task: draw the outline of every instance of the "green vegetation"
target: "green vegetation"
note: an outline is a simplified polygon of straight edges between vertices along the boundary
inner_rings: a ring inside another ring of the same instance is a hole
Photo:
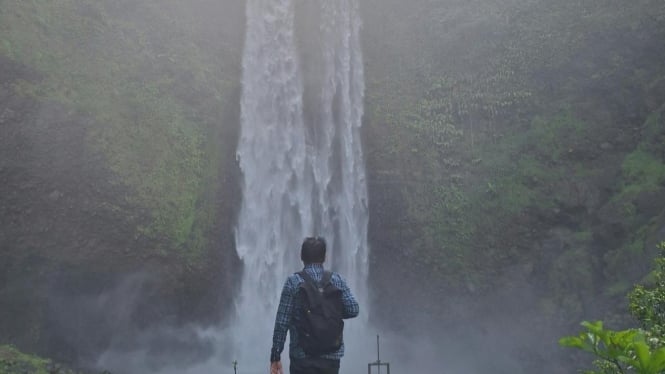
[[[0,373],[30,373],[45,374],[49,373],[47,366],[50,362],[47,360],[31,355],[26,354],[19,351],[14,346],[3,345],[5,346],[0,346]]]
[[[24,353],[20,351],[13,346],[9,345],[0,345],[0,374],[76,374],[75,372],[67,369],[63,369],[60,365],[56,364],[51,361],[37,356]],[[108,372],[103,373],[110,374]]]
[[[601,320],[593,323],[584,321],[581,325],[588,329],[577,336],[566,337],[560,340],[561,345],[580,349],[593,354],[600,359],[595,364],[600,371],[584,371],[589,374],[596,373],[610,374],[623,373],[656,374],[665,372],[665,347],[652,348],[646,334],[640,330],[634,329],[615,331],[604,329]]]
[[[453,309],[445,304],[482,304],[488,295],[525,287],[535,294],[535,300],[506,301],[514,310],[523,306],[525,315],[535,314],[542,331],[537,340],[551,342],[559,338],[552,332],[571,329],[594,313],[608,324],[624,325],[629,316],[623,300],[634,284],[644,278],[654,252],[652,242],[661,235],[665,222],[665,83],[664,19],[665,5],[661,0],[613,1],[518,0],[514,1],[431,1],[365,0],[364,5],[365,54],[367,61],[366,140],[369,180],[377,183],[370,195],[375,206],[396,206],[394,210],[372,215],[376,227],[401,228],[397,236],[375,231],[373,246],[379,252],[373,270],[378,278],[383,267],[428,277],[423,293],[453,302],[428,301],[414,297],[434,320],[441,320]],[[607,351],[623,353],[619,365],[639,368],[637,372],[657,372],[663,350],[650,344],[651,335],[636,329],[622,334],[591,324],[577,343],[608,358]],[[561,372],[574,372],[575,360],[539,359],[553,352],[546,344],[538,354],[534,347],[519,347],[526,360],[523,372],[559,372],[551,367],[562,365]],[[606,359],[597,363],[609,373],[615,373],[618,365]],[[381,280],[377,286],[399,288],[399,281]],[[488,316],[488,306],[481,305],[478,320]],[[395,257],[408,259],[396,267],[390,263]],[[381,248],[399,248],[403,253],[387,253]]]
[[[470,276],[490,281],[483,286],[492,288],[495,267],[542,256],[536,243],[516,238],[524,231],[541,240],[549,228],[563,225],[581,233],[569,243],[583,260],[591,257],[594,245],[609,246],[599,264],[580,263],[585,268],[573,282],[554,276],[548,286],[557,293],[573,292],[581,281],[589,292],[602,285],[588,283],[588,274],[599,271],[609,275],[608,297],[615,297],[639,275],[629,275],[619,270],[656,228],[651,221],[660,211],[645,216],[634,199],[654,199],[665,190],[664,180],[662,95],[655,93],[665,71],[661,62],[664,57],[660,42],[665,35],[664,22],[650,15],[663,13],[662,1],[640,0],[627,7],[618,2],[515,1],[509,2],[451,1],[439,4],[419,0],[407,6],[392,0],[366,2],[366,41],[366,51],[368,66],[368,156],[370,167],[410,183],[400,191],[408,209],[404,221],[413,223],[413,241],[402,246],[416,249],[452,290]],[[608,235],[609,220],[624,222],[623,230],[637,234],[599,245],[595,241]]]
[[[629,296],[630,304],[630,308],[633,315],[639,322],[641,328],[645,330],[653,343],[659,346],[665,346],[665,242],[661,242],[659,248],[664,255],[656,259],[656,268],[649,277],[650,284],[646,285],[637,285]]]
[[[604,329],[602,321],[581,323],[587,329],[576,336],[565,337],[559,341],[562,346],[576,348],[593,354],[598,359],[593,363],[599,371],[585,371],[585,373],[615,374],[620,373],[656,374],[665,373],[665,241],[658,245],[663,254],[656,261],[656,268],[651,276],[652,284],[648,286],[637,285],[629,295],[631,312],[640,324],[639,328],[616,331]]]
[[[619,302],[636,281],[642,279],[652,252],[650,245],[665,223],[662,201],[665,197],[665,2],[658,0],[611,1],[525,0],[450,0],[444,1],[362,0],[367,81],[365,139],[372,204],[393,203],[395,211],[373,212],[372,222],[389,223],[400,234],[376,233],[373,248],[395,248],[406,253],[382,253],[371,260],[374,274],[399,257],[405,274],[427,274],[428,280],[417,289],[427,295],[477,297],[528,279],[538,297],[533,312],[558,328],[578,323],[590,311],[602,310],[606,321],[626,318]],[[195,16],[197,6],[177,0],[118,1],[114,0],[0,0],[0,56],[26,69],[30,78],[12,82],[11,93],[44,104],[56,104],[86,125],[84,142],[91,155],[100,156],[122,198],[101,202],[98,209],[108,209],[135,223],[134,239],[149,239],[140,257],[171,257],[191,265],[204,263],[220,195],[234,150],[222,149],[236,140],[226,119],[238,90],[240,46],[229,44],[226,23],[220,13],[206,27]],[[658,371],[661,347],[651,342],[660,332],[660,294],[645,286],[630,293],[633,312],[644,325],[641,330],[613,332],[596,323],[585,324],[586,332],[567,343],[598,354],[601,367],[630,367]],[[434,296],[424,309],[438,317],[443,308]],[[647,278],[658,283],[658,271]],[[218,1],[205,1],[205,10]],[[177,284],[189,294],[189,285]]]
[[[586,146],[582,143],[587,140],[589,130],[590,126],[569,112],[567,112],[548,118],[536,117],[533,121],[531,128],[529,130],[526,142],[523,146],[530,146],[533,150],[544,162],[555,163],[562,161],[577,149]]]
[[[622,166],[624,178],[624,184],[622,187],[622,194],[633,196],[638,195],[639,193],[652,191],[660,189],[665,182],[665,162],[661,159],[639,147],[638,149],[627,155]]]
[[[219,151],[211,151],[208,141],[218,142],[218,118],[232,88],[235,72],[234,67],[218,69],[219,61],[194,43],[192,20],[169,12],[175,4],[159,2],[145,2],[127,7],[108,2],[85,0],[69,0],[61,1],[31,0],[27,1],[3,1],[0,17],[0,54],[34,70],[39,78],[16,83],[15,92],[43,101],[54,101],[82,116],[90,118],[85,141],[91,151],[101,153],[120,185],[128,187],[131,192],[125,200],[132,208],[124,213],[128,216],[135,216],[137,211],[147,211],[147,221],[138,220],[136,235],[159,240],[164,244],[157,254],[170,250],[193,260],[200,257],[206,247],[206,235],[215,213],[214,205],[204,202],[208,193],[215,190],[222,167]],[[109,209],[122,209],[112,204]]]

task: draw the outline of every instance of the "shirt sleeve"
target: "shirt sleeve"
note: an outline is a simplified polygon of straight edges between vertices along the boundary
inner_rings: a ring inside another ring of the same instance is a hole
[[[345,280],[337,273],[336,285],[342,292],[342,300],[344,308],[342,318],[347,319],[357,317],[359,313],[359,305],[352,293]]]
[[[290,284],[290,278],[285,283],[281,294],[280,301],[276,316],[273,337],[273,343],[271,351],[271,362],[280,361],[280,356],[283,350],[289,326],[291,321],[294,305],[294,291]]]

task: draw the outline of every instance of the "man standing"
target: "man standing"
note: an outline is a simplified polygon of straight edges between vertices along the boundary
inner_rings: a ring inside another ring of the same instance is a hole
[[[343,278],[337,273],[324,271],[323,265],[326,255],[326,241],[320,237],[304,239],[301,249],[301,259],[305,265],[303,270],[288,277],[283,288],[276,317],[271,354],[271,374],[284,374],[280,358],[288,331],[290,335],[289,353],[290,361],[290,374],[335,374],[339,372],[340,360],[344,353],[344,346],[342,337],[343,323],[342,319],[355,318],[359,312],[359,306]]]

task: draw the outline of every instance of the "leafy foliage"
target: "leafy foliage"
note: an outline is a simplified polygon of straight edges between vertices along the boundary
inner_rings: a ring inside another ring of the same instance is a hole
[[[21,373],[19,372],[44,374],[48,373],[47,368],[49,361],[36,356],[28,355],[19,351],[15,347],[8,345],[0,346],[0,372],[5,373]]]
[[[656,259],[656,268],[650,276],[652,282],[652,286],[637,285],[629,295],[631,312],[637,319],[650,338],[659,346],[665,346],[665,242],[659,244],[659,248],[664,255]]]
[[[644,332],[634,329],[615,331],[604,329],[601,321],[591,323],[586,321],[581,324],[587,329],[578,336],[565,337],[560,340],[561,345],[580,349],[594,354],[604,362],[598,365],[601,371],[597,372],[591,371],[585,373],[621,373],[658,374],[665,371],[665,347],[652,349]]]
[[[61,365],[54,363],[50,360],[34,355],[25,353],[20,351],[15,347],[11,345],[0,345],[0,373],[5,374],[77,374],[77,372],[62,367]],[[100,374],[110,374],[107,370]]]
[[[525,262],[542,265],[548,277],[543,305],[559,305],[553,313],[577,324],[579,311],[585,310],[584,295],[602,295],[594,308],[607,301],[608,314],[639,275],[635,270],[643,268],[645,260],[634,255],[644,251],[645,240],[655,229],[652,219],[661,212],[643,213],[638,205],[664,192],[661,169],[663,165],[662,100],[659,83],[663,76],[665,26],[660,17],[665,7],[659,0],[637,0],[629,6],[620,1],[507,0],[495,1],[429,1],[365,0],[365,50],[368,61],[367,140],[370,170],[380,170],[382,180],[388,175],[401,185],[398,198],[406,202],[406,216],[399,221],[410,223],[410,233],[399,246],[415,251],[439,281],[433,286],[456,290],[469,278],[489,281],[478,288],[493,290],[499,267]],[[543,253],[539,246],[552,228],[562,226],[586,235],[568,242],[569,247],[555,254]],[[572,274],[557,269],[561,263],[575,263]],[[611,239],[609,231],[635,233]],[[622,270],[629,263],[632,271]]]
[[[89,119],[86,139],[81,139],[91,149],[103,155],[118,184],[129,188],[126,204],[112,204],[108,209],[121,209],[119,205],[128,205],[139,209],[123,212],[128,216],[136,215],[136,211],[145,212],[149,221],[140,223],[135,235],[151,237],[164,244],[155,254],[175,253],[194,260],[205,248],[205,232],[209,230],[215,210],[214,205],[204,203],[205,197],[217,188],[216,182],[222,170],[219,151],[208,143],[218,140],[221,110],[234,84],[236,71],[232,63],[220,64],[216,56],[195,43],[198,30],[186,10],[175,2],[146,2],[120,5],[112,1],[66,0],[56,2],[40,0],[24,1],[2,1],[0,16],[0,53],[37,72],[41,79],[17,84],[14,88],[17,94],[28,95],[40,101],[54,101]],[[224,61],[235,63],[236,56],[229,54]]]
[[[665,311],[665,242],[658,244],[664,254],[656,260],[656,268],[652,275],[654,283],[650,288],[638,284],[629,295],[631,312],[640,323],[641,328],[618,331],[604,329],[602,321],[592,322],[582,322],[582,326],[587,329],[576,336],[562,338],[559,343],[563,346],[577,348],[595,355],[599,359],[594,363],[600,371],[586,373],[602,373],[606,374],[623,373],[657,374],[665,372]]]
[[[643,149],[637,149],[626,157],[623,163],[623,170],[626,182],[623,188],[623,193],[633,195],[643,191],[650,191],[657,190],[665,181],[665,163],[661,160]]]

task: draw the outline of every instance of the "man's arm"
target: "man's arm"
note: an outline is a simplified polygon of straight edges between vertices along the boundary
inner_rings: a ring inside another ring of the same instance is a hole
[[[285,283],[281,294],[280,301],[276,316],[273,337],[273,343],[270,360],[272,362],[280,362],[280,356],[283,350],[289,326],[291,321],[294,305],[294,293],[293,288],[290,283],[290,278]]]
[[[344,308],[342,316],[345,319],[353,318],[358,316],[359,312],[359,305],[352,293],[346,282],[339,274],[334,274],[337,276],[332,279],[335,284],[342,292],[342,300]]]

